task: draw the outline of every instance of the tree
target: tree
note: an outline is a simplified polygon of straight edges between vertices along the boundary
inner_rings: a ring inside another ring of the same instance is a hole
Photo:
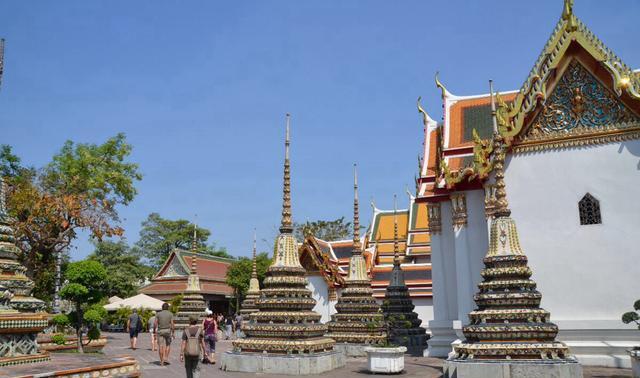
[[[95,250],[87,259],[100,262],[105,268],[107,272],[107,276],[105,280],[105,294],[110,297],[116,295],[125,298],[136,294],[137,289],[143,282],[147,278],[151,278],[155,272],[153,268],[145,265],[140,261],[140,256],[130,249],[124,241],[98,241],[94,242]]]
[[[308,221],[304,223],[294,223],[294,234],[298,240],[303,240],[308,235],[312,235],[320,239],[327,241],[332,241],[348,239],[352,232],[352,226],[351,222],[345,222],[345,218],[342,217],[335,220],[328,221],[320,220],[312,222]]]
[[[99,303],[101,299],[105,297],[104,282],[107,276],[107,272],[104,266],[97,261],[89,260],[81,261],[70,263],[65,273],[65,277],[67,282],[60,292],[60,296],[64,299],[68,300],[74,304],[75,310],[70,316],[71,323],[75,327],[78,340],[78,352],[83,353],[82,334],[83,325],[87,323],[90,329],[88,334],[90,339],[99,337],[99,328],[98,324],[106,315],[104,309]]]
[[[154,268],[158,268],[162,265],[172,250],[176,248],[190,250],[193,242],[194,228],[194,224],[185,219],[171,220],[163,218],[157,213],[151,213],[143,223],[140,233],[140,238],[136,245],[142,255],[148,259]],[[211,234],[210,230],[200,227],[196,227],[197,247],[197,252],[210,254],[222,257],[233,258],[227,253],[225,248],[216,248],[215,243],[207,244],[208,239]]]
[[[226,274],[226,283],[233,288],[237,301],[240,301],[245,295],[248,289],[252,271],[252,259],[245,257],[241,257],[232,263],[229,267]],[[272,261],[268,253],[263,252],[256,255],[256,270],[259,281],[261,285],[265,277],[266,272]]]
[[[48,165],[40,169],[20,167],[20,160],[12,154],[10,147],[2,146],[0,153],[0,168],[3,174],[9,174],[10,194],[8,201],[8,209],[14,220],[13,224],[19,247],[22,252],[21,259],[35,282],[34,296],[47,300],[51,300],[53,275],[56,255],[65,252],[79,230],[87,230],[92,238],[100,241],[103,237],[120,236],[124,232],[120,226],[116,206],[129,204],[137,194],[134,183],[142,178],[137,165],[127,161],[132,147],[127,143],[124,134],[119,134],[102,144],[75,144],[68,140]]]

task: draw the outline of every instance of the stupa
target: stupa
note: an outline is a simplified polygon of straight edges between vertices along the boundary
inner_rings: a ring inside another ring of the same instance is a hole
[[[479,285],[479,292],[473,297],[478,308],[469,314],[470,323],[462,328],[466,340],[454,347],[454,354],[445,363],[444,371],[446,377],[464,378],[469,377],[582,377],[581,366],[569,354],[568,347],[563,343],[555,340],[559,328],[549,321],[550,313],[540,308],[541,294],[536,288],[536,283],[530,279],[532,271],[527,264],[527,258],[520,245],[515,222],[510,216],[504,181],[504,167],[506,152],[505,141],[498,131],[492,84],[490,85],[494,133],[494,167],[496,193],[494,217],[491,221],[489,248],[484,260],[485,268],[481,273],[483,280]]]
[[[424,352],[427,347],[427,341],[429,337],[426,333],[426,329],[419,326],[422,322],[418,317],[417,313],[413,311],[415,307],[410,297],[409,290],[405,282],[404,274],[401,268],[398,241],[397,209],[396,198],[394,195],[394,260],[389,283],[386,289],[385,296],[382,307],[385,319],[388,324],[389,338],[389,343],[401,346],[406,346],[408,354],[415,356],[423,356]]]
[[[259,310],[256,304],[256,300],[260,298],[260,293],[259,282],[257,277],[256,256],[256,236],[254,230],[253,251],[252,266],[252,270],[251,277],[249,283],[249,287],[244,300],[241,305],[240,313],[243,319],[243,327],[250,322],[250,315]]]
[[[30,296],[35,283],[26,276],[27,269],[17,261],[19,252],[6,208],[6,186],[4,180],[0,176],[0,366],[14,365],[49,360],[49,354],[44,351],[39,351],[36,339],[38,333],[48,326],[48,315],[43,311],[45,307],[45,302]]]
[[[250,322],[243,330],[247,337],[233,342],[233,350],[222,355],[221,368],[228,371],[258,372],[263,373],[301,375],[322,373],[344,365],[345,361],[344,355],[333,350],[335,340],[324,336],[328,327],[320,322],[321,315],[312,310],[316,303],[309,288],[305,270],[300,263],[298,251],[298,244],[293,234],[290,191],[289,126],[289,116],[287,114],[285,148],[283,203],[280,233],[275,242],[273,261],[267,271],[264,286],[260,291],[260,298],[255,301],[259,311],[252,313]]]
[[[329,331],[327,335],[336,341],[335,349],[340,351],[349,357],[366,356],[365,347],[378,344],[385,344],[387,339],[385,321],[381,309],[374,297],[361,245],[360,234],[357,172],[354,164],[354,210],[353,233],[353,249],[349,264],[349,271],[336,306],[337,313],[332,316],[332,321],[327,324]]]
[[[191,260],[191,267],[188,279],[187,287],[184,293],[176,315],[175,324],[176,329],[181,329],[189,325],[189,319],[191,315],[196,315],[201,321],[205,315],[206,304],[201,293],[201,289],[198,275],[197,274],[197,239],[196,230],[197,228],[194,224],[194,234],[191,249],[193,253]]]

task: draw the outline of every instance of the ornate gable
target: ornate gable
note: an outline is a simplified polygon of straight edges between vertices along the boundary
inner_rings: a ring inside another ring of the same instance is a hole
[[[640,138],[640,92],[640,81],[637,75],[607,47],[573,14],[573,0],[565,0],[563,14],[529,75],[512,104],[507,103],[498,96],[497,119],[500,133],[513,148],[517,152],[599,143],[605,143]]]
[[[189,276],[187,271],[181,262],[177,252],[173,251],[170,256],[165,263],[163,267],[159,272],[156,278],[161,277],[170,277]]]
[[[569,138],[578,138],[591,135],[599,135],[606,132],[640,129],[640,118],[619,99],[612,91],[607,88],[578,61],[574,59],[569,64],[561,76],[552,92],[539,112],[531,123],[516,140],[515,145],[530,142],[552,141]]]

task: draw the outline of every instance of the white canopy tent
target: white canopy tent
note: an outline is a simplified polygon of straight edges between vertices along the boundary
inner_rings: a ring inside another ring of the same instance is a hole
[[[115,311],[122,307],[139,308],[144,308],[158,311],[162,309],[162,306],[165,302],[147,295],[145,294],[139,294],[132,297],[127,298],[117,302],[108,304],[103,307],[108,311]]]
[[[113,296],[109,298],[108,301],[109,304],[115,303],[123,300],[123,299],[117,296]]]

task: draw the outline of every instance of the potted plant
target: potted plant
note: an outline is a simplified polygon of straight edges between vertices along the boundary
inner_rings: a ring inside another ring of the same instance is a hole
[[[384,343],[378,344],[373,344],[363,350],[367,353],[368,371],[372,373],[384,373],[388,374],[393,373],[401,373],[404,369],[404,354],[407,350],[405,346],[400,346],[389,343],[389,338],[390,333],[389,323],[385,321],[385,325],[387,337]]]
[[[622,322],[626,324],[635,323],[640,331],[640,300],[637,300],[634,304],[634,311],[627,312],[622,315]],[[631,359],[632,369],[633,373],[633,377],[640,378],[640,346],[637,346],[632,349],[628,351]]]

